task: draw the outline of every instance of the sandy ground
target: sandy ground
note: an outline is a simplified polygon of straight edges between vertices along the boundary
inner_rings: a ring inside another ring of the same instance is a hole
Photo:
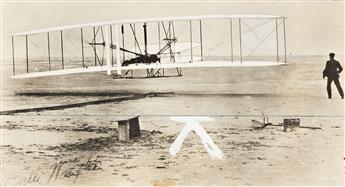
[[[333,87],[334,99],[328,101],[325,89],[325,82],[320,75],[324,64],[324,59],[318,57],[294,58],[289,66],[239,69],[185,69],[183,77],[171,77],[167,78],[114,80],[102,74],[70,75],[58,80],[54,77],[28,80],[11,80],[3,78],[4,86],[2,92],[2,110],[59,105],[128,96],[127,100],[57,110],[33,112],[1,116],[1,185],[155,185],[159,186],[174,185],[337,185],[344,185],[344,104]],[[202,145],[198,136],[193,133],[187,137],[180,152],[174,157],[170,156],[168,149],[184,125],[170,120],[169,117],[176,115],[206,115],[216,120],[201,124],[225,155],[224,160],[212,160]],[[118,141],[117,119],[127,115],[141,115],[140,120],[142,137],[126,143]],[[281,127],[267,127],[262,130],[254,130],[251,119],[261,120],[262,111],[275,124],[282,122],[284,118],[301,117],[301,126],[322,127],[321,130],[297,128],[283,132]]]

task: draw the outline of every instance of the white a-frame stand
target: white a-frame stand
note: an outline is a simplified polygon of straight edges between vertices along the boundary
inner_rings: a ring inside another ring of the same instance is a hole
[[[199,122],[215,121],[214,120],[214,119],[207,117],[200,117],[192,116],[194,117],[189,116],[185,116],[183,117],[170,117],[170,119],[174,121],[186,123],[185,127],[183,128],[171,146],[169,150],[170,154],[174,156],[179,152],[185,139],[192,130],[194,130],[196,134],[200,137],[201,141],[211,158],[216,159],[222,159],[224,156],[223,152],[219,149],[217,145],[215,145],[212,139],[200,125]]]

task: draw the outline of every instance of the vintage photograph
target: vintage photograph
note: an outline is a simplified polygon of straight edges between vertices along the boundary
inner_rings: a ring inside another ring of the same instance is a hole
[[[213,1],[205,0],[141,1],[42,0],[36,1],[0,0],[1,44],[0,165],[0,186],[344,186],[345,163],[344,148],[344,1],[284,1]]]

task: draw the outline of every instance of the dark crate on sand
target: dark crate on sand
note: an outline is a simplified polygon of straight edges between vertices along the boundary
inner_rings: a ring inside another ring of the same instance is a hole
[[[300,125],[300,118],[293,118],[289,119],[284,119],[283,130],[285,133],[287,129],[288,128],[292,128],[301,126]]]
[[[118,120],[117,119],[118,124],[119,138],[120,141],[127,141],[130,139],[141,136],[140,129],[139,120],[139,116],[134,116],[136,117],[130,117]]]

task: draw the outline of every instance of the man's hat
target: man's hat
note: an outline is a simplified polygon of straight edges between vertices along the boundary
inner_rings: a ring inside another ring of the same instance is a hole
[[[329,53],[330,58],[331,57],[334,57],[335,55],[335,53]]]

